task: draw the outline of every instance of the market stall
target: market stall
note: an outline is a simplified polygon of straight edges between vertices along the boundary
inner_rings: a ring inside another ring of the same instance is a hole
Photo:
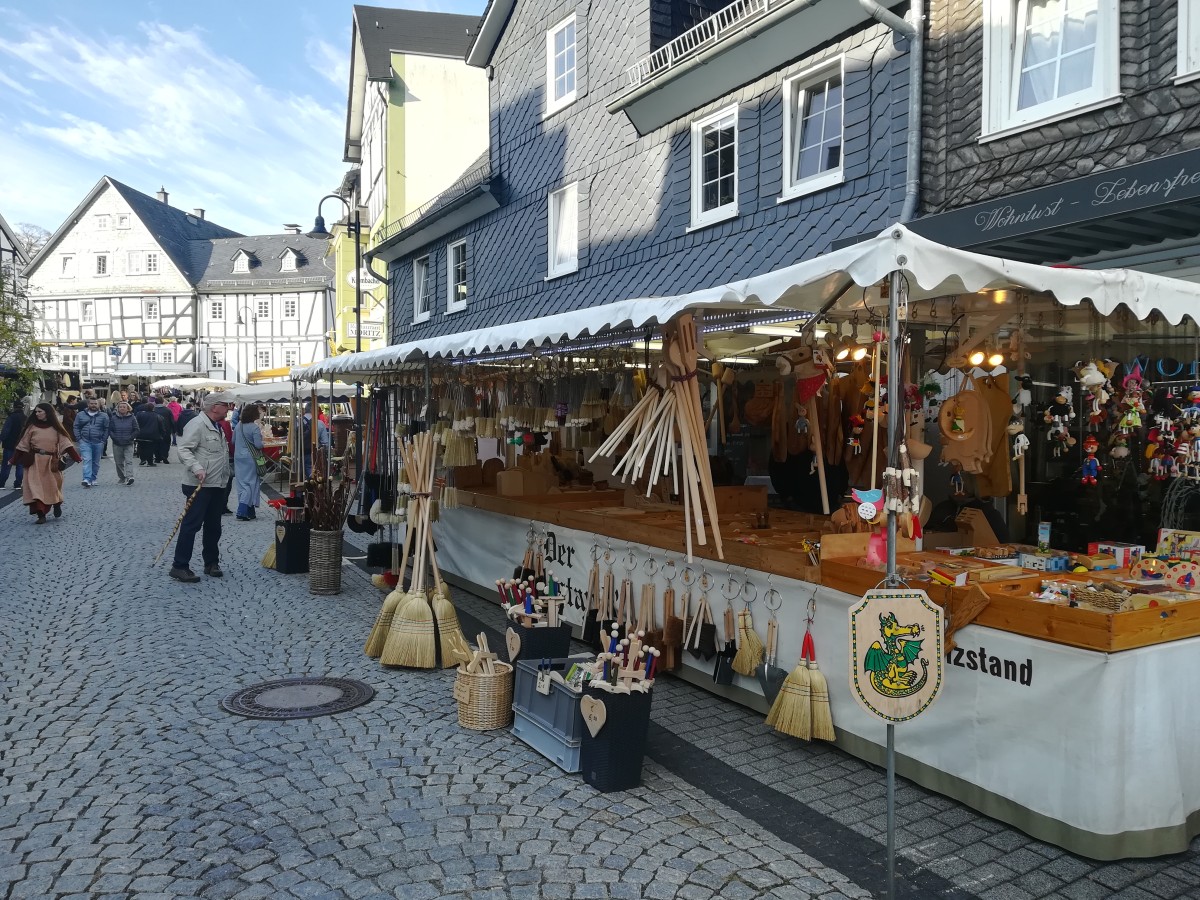
[[[766,712],[771,669],[790,670],[814,641],[841,747],[877,761],[884,729],[852,703],[847,684],[847,607],[891,571],[929,593],[948,613],[952,629],[943,699],[902,733],[900,773],[1067,849],[1102,859],[1184,850],[1200,817],[1200,767],[1189,750],[1200,726],[1195,702],[1166,677],[1200,642],[1200,568],[1190,561],[1200,541],[1200,405],[1197,368],[1196,285],[1134,272],[1051,269],[950,250],[895,226],[870,241],[752,279],[678,297],[639,299],[327,360],[298,374],[302,379],[369,379],[399,415],[395,427],[440,434],[440,519],[433,524],[442,571],[486,595],[533,543],[565,591],[564,618],[584,629],[599,601],[596,585],[627,582],[658,602],[671,590],[686,630],[676,672]]]

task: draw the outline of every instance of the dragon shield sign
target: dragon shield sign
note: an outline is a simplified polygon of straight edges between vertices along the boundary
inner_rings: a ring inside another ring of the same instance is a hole
[[[900,722],[911,720],[926,710],[939,693],[943,680],[943,612],[923,591],[907,589],[878,589],[867,592],[860,603],[849,610],[850,666],[850,686],[855,697],[866,710],[885,721]]]

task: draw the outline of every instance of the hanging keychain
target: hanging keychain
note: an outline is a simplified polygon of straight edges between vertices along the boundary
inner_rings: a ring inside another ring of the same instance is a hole
[[[675,670],[679,664],[679,654],[683,636],[684,620],[676,616],[676,593],[674,587],[674,581],[678,574],[675,562],[669,558],[662,566],[660,571],[667,583],[662,596],[662,617],[663,627],[662,652],[658,667],[667,670]]]
[[[763,645],[754,630],[752,621],[751,608],[757,596],[757,588],[747,579],[743,585],[741,593],[744,604],[743,610],[737,614],[738,649],[731,666],[735,672],[747,676],[753,676],[762,662],[764,651]]]

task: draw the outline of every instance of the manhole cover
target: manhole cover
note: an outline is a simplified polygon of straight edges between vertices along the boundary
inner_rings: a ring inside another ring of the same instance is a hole
[[[222,699],[219,704],[224,711],[243,717],[270,720],[281,720],[319,717],[349,710],[368,702],[374,695],[373,687],[357,680],[336,678],[291,678],[268,682],[239,690]]]

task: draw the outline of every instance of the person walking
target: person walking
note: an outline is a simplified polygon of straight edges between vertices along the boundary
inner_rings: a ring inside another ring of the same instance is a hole
[[[261,478],[257,469],[256,456],[261,455],[263,448],[263,437],[258,422],[261,411],[257,405],[250,404],[243,408],[241,417],[234,433],[235,442],[234,469],[238,493],[237,520],[248,521],[255,519],[261,491]]]
[[[169,456],[174,437],[175,418],[171,413],[168,407],[161,400],[155,403],[154,411],[161,421],[161,428],[159,434],[159,442],[156,452],[156,461],[165,464],[169,463]]]
[[[73,426],[74,437],[83,459],[82,486],[87,487],[95,486],[98,480],[100,460],[109,436],[110,418],[102,409],[100,401],[93,396],[87,402],[86,408],[77,414]]]
[[[183,408],[179,401],[179,396],[174,393],[168,396],[166,405],[171,414],[173,419],[172,435],[171,442],[173,446],[176,442],[176,438],[181,432],[181,428],[179,422]]]
[[[305,404],[303,418],[301,424],[302,455],[305,478],[311,476],[313,464],[314,427],[315,429],[315,441],[318,451],[326,452],[330,445],[330,437],[328,429],[319,418],[314,420],[312,413],[312,404],[310,400]]]
[[[154,467],[156,457],[160,443],[162,420],[153,411],[153,404],[148,401],[137,410],[135,417],[138,426],[137,451],[140,466]]]
[[[82,457],[60,422],[52,406],[47,403],[40,403],[34,409],[28,420],[15,452],[26,468],[23,489],[22,501],[29,509],[30,514],[37,516],[36,524],[45,524],[47,514],[52,508],[55,519],[61,516],[63,499],[62,490],[63,480],[61,460],[65,453],[78,462],[82,462]]]
[[[228,443],[219,423],[227,416],[231,397],[223,393],[214,392],[206,395],[202,402],[202,412],[187,425],[177,446],[180,459],[186,470],[182,491],[188,499],[179,531],[170,577],[185,583],[193,583],[200,580],[190,567],[197,532],[203,530],[202,553],[205,574],[211,577],[222,577],[223,573],[219,566],[219,550],[226,485],[230,475]]]
[[[182,436],[183,430],[190,421],[198,415],[197,409],[195,408],[195,404],[189,401],[176,421],[176,436]]]
[[[24,466],[14,460],[15,449],[25,428],[26,420],[23,401],[15,400],[0,430],[0,488],[6,487],[10,471],[15,468],[14,490],[21,490],[24,471]]]
[[[131,407],[127,400],[120,400],[116,406],[116,411],[110,422],[110,434],[118,479],[121,485],[133,485],[132,466],[135,444],[138,440],[140,431],[137,419],[132,413]]]

